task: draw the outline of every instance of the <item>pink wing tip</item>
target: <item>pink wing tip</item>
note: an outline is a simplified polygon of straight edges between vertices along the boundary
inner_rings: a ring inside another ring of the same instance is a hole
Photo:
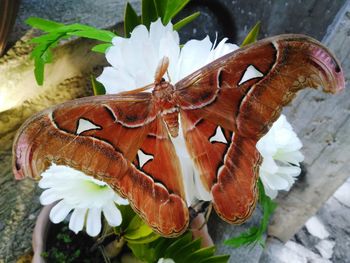
[[[324,73],[322,82],[323,86],[323,91],[331,93],[337,93],[345,89],[345,80],[343,71],[338,61],[332,53],[326,48],[321,45],[314,45],[311,51],[313,59],[316,63],[322,69]]]

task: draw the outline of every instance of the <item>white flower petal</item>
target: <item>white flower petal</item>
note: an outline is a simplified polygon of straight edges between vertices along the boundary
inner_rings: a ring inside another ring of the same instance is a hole
[[[122,220],[122,216],[119,210],[114,203],[115,202],[110,202],[102,208],[103,213],[107,221],[110,226],[118,226],[121,224]]]
[[[76,234],[83,229],[85,221],[85,217],[87,210],[87,208],[75,208],[70,218],[69,225],[69,229],[70,229],[76,233]]]
[[[281,166],[280,168],[279,166],[278,172],[279,174],[283,174],[287,175],[291,177],[296,177],[300,174],[301,170],[299,167],[293,166]]]
[[[277,160],[287,163],[292,163],[290,164],[298,165],[299,167],[299,163],[303,161],[304,159],[304,155],[299,151],[294,151],[292,152],[278,152],[274,155],[274,159]]]
[[[228,38],[223,38],[219,43],[216,48],[212,50],[208,60],[208,63],[212,62],[212,61],[221,57],[235,50],[239,49],[239,47],[237,45],[231,44],[226,43],[227,39]]]
[[[112,41],[112,44],[113,42],[114,46],[109,47],[107,51],[106,52],[106,58],[109,63],[115,68],[120,68],[118,67],[122,66],[123,58],[122,50],[121,46],[125,44],[124,41],[124,39],[120,37],[114,37]]]
[[[66,218],[69,213],[73,208],[72,206],[67,204],[64,200],[62,200],[58,203],[51,209],[50,214],[49,216],[51,221],[56,224],[61,222]]]
[[[179,36],[177,32],[178,31],[174,31],[171,23],[168,23],[165,27],[162,23],[160,17],[156,22],[152,23],[151,22],[150,28],[149,39],[155,48],[157,48],[160,44],[161,39],[167,34],[170,33],[174,43],[178,45],[176,46],[179,46]]]
[[[115,196],[113,200],[115,200],[113,201],[120,205],[129,205],[129,201],[128,200],[116,195]]]
[[[267,157],[263,157],[263,161],[260,167],[261,170],[270,173],[276,173],[278,170],[278,166],[271,156],[265,156]]]
[[[202,40],[190,40],[182,47],[180,56],[179,61],[177,67],[177,74],[172,81],[176,82],[207,64],[207,58],[210,53],[212,46],[212,44],[208,36]]]
[[[175,263],[175,261],[173,259],[169,258],[161,258],[156,262],[159,263]]]
[[[40,196],[40,203],[43,205],[48,205],[52,203],[61,199],[62,199],[62,196],[55,190],[57,189],[52,188],[44,191],[43,192]]]
[[[179,44],[174,41],[170,32],[168,32],[165,37],[162,38],[159,44],[159,53],[158,57],[159,61],[165,56],[169,58],[169,66],[168,71],[171,77],[175,76],[176,66],[178,63],[180,51]],[[171,82],[177,81],[174,79],[168,80],[167,76],[163,76],[169,81],[173,81]]]
[[[272,199],[276,198],[278,193],[278,190],[272,189],[268,184],[265,179],[267,177],[262,176],[260,177],[264,187],[265,193],[268,196]]]
[[[138,41],[146,41],[149,37],[149,33],[146,27],[146,26],[141,24],[141,25],[136,26],[132,32],[131,31],[131,35],[130,39],[132,40],[136,39]]]
[[[98,235],[100,233],[102,225],[101,222],[101,209],[99,208],[92,208],[88,210],[88,211],[86,223],[86,230],[87,234],[93,237]]]
[[[102,74],[97,78],[95,79],[100,82],[104,85],[107,94],[119,93],[120,92],[135,88],[135,83],[133,79],[127,73],[123,71],[117,70],[115,68],[109,67],[105,67]]]
[[[281,115],[277,121],[272,126],[268,133],[259,140],[256,146],[263,157],[263,161],[260,170],[260,175],[266,191],[270,197],[276,196],[277,190],[289,190],[295,181],[296,178],[302,170],[298,167],[300,162],[303,161],[304,157],[300,151],[302,144],[284,115]],[[298,165],[293,167],[291,164]],[[278,161],[278,164],[273,160]]]
[[[280,190],[287,189],[289,186],[288,181],[286,180],[282,177],[275,173],[264,173],[260,176],[264,177],[265,181],[267,184],[271,189]]]

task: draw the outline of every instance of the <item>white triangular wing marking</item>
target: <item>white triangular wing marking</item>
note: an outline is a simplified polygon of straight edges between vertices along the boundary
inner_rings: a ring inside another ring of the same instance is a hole
[[[138,150],[137,154],[138,154],[139,163],[139,167],[142,168],[149,160],[153,160],[153,155],[145,154],[145,153],[141,151],[143,150]]]
[[[89,130],[102,129],[102,127],[96,125],[90,121],[82,118],[80,118],[78,123],[78,127],[76,131],[76,134],[81,134],[81,133]]]
[[[227,142],[227,141],[219,125],[216,130],[214,135],[210,138],[209,137],[209,141],[212,143],[213,142],[221,142],[226,144]]]
[[[264,76],[263,73],[262,73],[252,65],[249,65],[245,71],[243,75],[243,76],[238,84],[239,85],[240,85],[249,80],[255,78],[262,77]]]

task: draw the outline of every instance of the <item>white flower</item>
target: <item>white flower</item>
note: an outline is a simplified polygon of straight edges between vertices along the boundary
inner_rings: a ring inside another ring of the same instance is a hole
[[[42,205],[47,205],[59,201],[52,209],[50,213],[50,220],[54,223],[58,223],[64,220],[73,209],[69,222],[69,228],[77,233],[83,229],[86,224],[86,232],[91,236],[95,236],[99,234],[101,230],[101,213],[102,211],[109,225],[114,226],[120,225],[122,220],[121,214],[115,204],[128,205],[128,201],[119,196],[105,183],[70,167],[62,165],[57,165],[53,163],[46,171],[42,173],[42,177],[39,183],[39,187],[46,190],[40,195],[40,201]]]
[[[156,262],[159,263],[175,263],[175,261],[173,259],[169,258],[161,258]]]
[[[277,121],[273,125],[267,134],[259,140],[256,146],[263,158],[263,161],[260,168],[260,177],[263,183],[267,195],[273,199],[276,197],[279,190],[284,190],[289,191],[294,182],[301,171],[299,163],[303,161],[304,157],[300,151],[302,144],[283,114],[281,115]]]
[[[111,94],[138,88],[148,85],[154,82],[154,77],[158,65],[164,56],[169,58],[168,74],[171,80],[169,80],[167,74],[164,78],[174,84],[184,77],[214,60],[238,48],[238,46],[231,44],[226,44],[227,39],[223,39],[214,50],[213,45],[207,36],[204,40],[191,40],[184,45],[180,51],[179,34],[174,30],[171,23],[165,26],[162,23],[160,19],[150,25],[150,31],[143,25],[137,26],[133,31],[130,38],[115,37],[112,41],[113,46],[108,49],[106,53],[106,58],[112,67],[105,67],[102,74],[96,79],[104,85],[107,94]]]

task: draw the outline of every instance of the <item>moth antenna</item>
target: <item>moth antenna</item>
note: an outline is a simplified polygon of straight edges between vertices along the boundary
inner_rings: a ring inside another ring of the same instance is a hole
[[[119,95],[132,95],[145,91],[154,87],[154,83],[150,83],[152,84],[149,84],[145,86],[135,89],[128,91],[120,92]]]
[[[155,75],[155,84],[160,83],[165,73],[167,72],[169,64],[169,58],[165,56],[160,60],[160,61],[157,67],[157,69]]]

